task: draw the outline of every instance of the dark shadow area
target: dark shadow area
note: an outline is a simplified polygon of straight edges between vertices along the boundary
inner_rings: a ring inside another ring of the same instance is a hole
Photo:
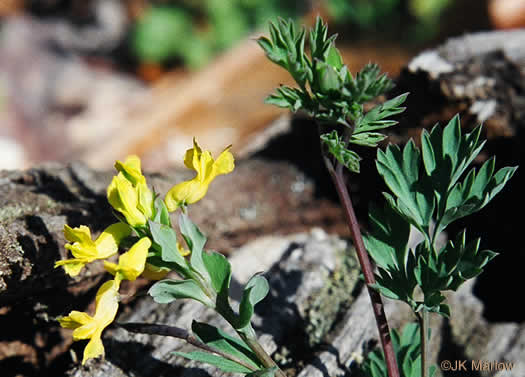
[[[109,361],[127,373],[133,372],[134,375],[146,376],[174,376],[179,375],[184,368],[157,359],[151,355],[154,350],[153,346],[131,341],[124,342],[109,338],[105,338],[104,342],[107,350],[106,357]],[[205,372],[198,368],[195,369],[205,374],[194,374],[205,377],[212,377]]]
[[[523,173],[520,168],[506,186],[495,199],[479,212],[453,223],[447,230],[450,239],[463,229],[467,228],[467,239],[471,240],[481,238],[481,249],[489,249],[500,254],[486,266],[483,273],[478,277],[473,293],[484,302],[484,317],[491,322],[523,322],[525,318],[525,309],[516,304],[516,290],[511,288],[522,286],[522,267],[525,263],[521,235],[523,231],[522,221],[520,217],[524,206],[523,195],[525,188]],[[485,151],[488,156],[496,155],[496,170],[505,166],[523,165],[523,158],[519,142],[517,138],[513,140],[504,139],[488,141]]]
[[[330,176],[324,164],[321,154],[320,141],[317,126],[314,121],[304,116],[295,116],[292,121],[290,132],[278,136],[270,140],[262,151],[259,152],[253,157],[279,161],[289,161],[314,182],[316,199],[325,198],[338,203],[338,197]],[[360,174],[348,173],[346,179],[357,216],[363,225],[367,224],[368,204],[372,201],[379,203],[383,201],[381,192],[387,188],[379,176],[375,167],[376,150],[372,148],[360,147],[356,145],[351,147],[362,157]]]
[[[29,362],[22,357],[6,358],[0,361],[0,368],[3,376],[12,372],[26,377],[52,375],[57,376],[64,375],[70,365],[70,356],[66,353],[49,363],[48,357],[59,348],[64,346],[64,342],[59,325],[55,318],[61,315],[66,315],[72,310],[84,311],[95,296],[98,287],[84,290],[85,294],[77,296],[71,292],[71,280],[60,270],[55,270],[53,266],[58,253],[58,246],[41,217],[29,215],[25,217],[25,227],[29,233],[17,236],[17,241],[23,250],[24,256],[31,265],[31,283],[26,282],[22,270],[15,270],[7,283],[9,287],[16,287],[24,280],[23,287],[14,288],[16,295],[7,296],[3,295],[1,304],[4,310],[0,316],[1,340],[5,342],[14,342],[14,347],[23,347],[36,360]],[[84,344],[74,346],[83,348]]]
[[[464,348],[454,343],[452,336],[450,324],[449,324],[448,320],[443,320],[440,333],[442,334],[442,345],[438,355],[438,369],[439,367],[439,363],[445,360],[451,362],[452,368],[457,370],[448,370],[441,369],[444,377],[455,377],[459,376],[466,377],[480,377],[479,373],[471,369],[470,360],[466,357]],[[465,369],[462,369],[456,362],[460,362],[464,360],[468,360],[465,364]]]
[[[62,180],[58,177],[48,173],[44,170],[35,170],[32,172],[35,180],[34,186],[39,187],[34,191],[37,193],[41,193],[46,195],[58,202],[74,202],[79,201],[78,196],[70,190]]]
[[[261,304],[255,306],[255,312],[262,320],[261,326],[253,326],[257,332],[261,331],[270,334],[276,339],[279,344],[286,344],[287,349],[290,353],[287,358],[293,360],[294,364],[302,361],[310,357],[309,353],[308,340],[307,334],[305,333],[306,325],[295,303],[291,303],[289,298],[293,296],[301,285],[304,273],[298,270],[288,271],[284,271],[277,262],[265,275],[271,288],[270,292]],[[292,252],[297,249],[299,245],[292,243],[287,250],[283,253],[282,260],[287,260]],[[290,325],[283,328],[280,322],[290,324]],[[292,366],[284,363],[281,367],[287,368]],[[284,342],[279,340],[287,340]]]
[[[11,357],[7,357],[0,360],[0,370],[3,377],[28,376],[43,376],[39,372],[34,365],[28,362],[24,361],[24,357],[20,356],[15,356]]]

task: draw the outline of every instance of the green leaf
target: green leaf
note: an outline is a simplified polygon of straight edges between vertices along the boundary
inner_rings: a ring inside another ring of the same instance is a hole
[[[374,107],[373,109],[369,111],[361,118],[356,121],[356,124],[354,134],[358,134],[364,132],[373,131],[390,127],[398,123],[397,121],[385,119],[395,115],[396,115],[404,111],[405,107],[400,106],[406,99],[409,93],[405,93]]]
[[[351,94],[353,100],[359,103],[365,103],[393,88],[394,84],[385,74],[380,75],[380,70],[378,64],[367,64],[361,71],[357,73],[356,77],[351,79],[348,83],[347,88]]]
[[[247,377],[274,377],[276,372],[278,371],[278,367],[270,367],[272,368],[267,368],[250,373],[245,376]]]
[[[341,163],[351,171],[359,173],[360,169],[360,165],[359,163],[361,159],[356,153],[350,150],[346,149],[344,142],[339,136],[336,130],[334,130],[330,133],[327,133],[320,136],[320,137],[323,142],[328,148],[329,152]]]
[[[485,162],[477,174],[475,169],[470,170],[464,180],[455,184],[446,198],[445,209],[442,217],[439,222],[439,232],[452,222],[458,219],[474,213],[480,210],[484,207],[499,193],[514,174],[518,167],[506,167],[501,169],[494,175],[495,163],[495,158],[491,158]]]
[[[231,277],[231,266],[227,259],[222,254],[215,252],[205,252],[203,255],[203,261],[211,279],[212,288],[217,292],[216,305],[217,311],[222,314],[232,311],[229,301],[229,289]]]
[[[449,241],[445,247],[441,250],[438,262],[446,266],[449,274],[452,278],[446,289],[457,290],[462,283],[469,279],[473,278],[481,273],[488,262],[498,255],[490,250],[479,250],[480,243],[480,239],[474,240],[466,244],[466,232],[464,231],[458,235],[454,241]]]
[[[160,247],[161,251],[161,257],[163,261],[168,262],[175,263],[178,268],[183,274],[187,271],[189,267],[185,258],[180,254],[176,245],[177,241],[177,237],[175,231],[171,227],[149,220],[148,222],[149,228],[153,238],[154,243]]]
[[[153,219],[154,222],[171,227],[171,222],[170,218],[169,213],[165,204],[161,197],[157,197],[155,200],[154,204],[155,208],[155,215]]]
[[[209,324],[193,321],[192,324],[192,330],[198,337],[201,341],[209,346],[233,356],[242,361],[256,368],[262,367],[255,354],[251,350],[245,342],[238,338],[236,338]]]
[[[377,290],[383,295],[388,298],[396,300],[402,300],[402,296],[396,293],[392,290],[388,288],[385,286],[383,281],[379,282],[381,283],[376,282],[375,284],[370,284],[369,286]],[[380,277],[378,280],[382,280]]]
[[[314,83],[314,90],[321,93],[326,94],[334,94],[338,92],[342,87],[342,83],[337,71],[333,66],[329,64],[319,60],[315,60]]]
[[[391,337],[398,364],[404,377],[419,377],[421,369],[419,326],[415,323],[408,323],[404,328],[401,336],[394,328],[391,332]],[[379,349],[369,353],[363,362],[360,367],[365,376],[378,377],[387,377],[388,375],[384,355]],[[430,366],[429,370],[431,374],[435,372],[435,366]]]
[[[287,108],[294,112],[296,112],[300,109],[308,110],[310,105],[309,106],[310,99],[309,95],[304,93],[300,90],[296,88],[292,88],[287,86],[282,86],[277,88],[277,92],[269,96],[265,99],[265,103],[274,105],[283,108]]]
[[[207,239],[193,222],[189,218],[184,212],[179,217],[179,227],[182,235],[185,240],[187,245],[191,252],[190,262],[190,266],[204,278],[208,283],[212,283],[204,263],[203,258],[203,249]]]
[[[167,280],[162,280],[156,283],[150,288],[148,292],[157,303],[169,303],[177,299],[194,299],[213,309],[215,304],[205,294],[195,281],[191,280],[181,280],[165,279]]]
[[[306,32],[304,28],[296,29],[293,20],[287,20],[279,19],[277,24],[271,23],[269,27],[270,35],[270,39],[263,37],[258,39],[258,43],[265,52],[267,57],[273,62],[286,69],[299,84],[303,86],[308,78],[311,77],[310,63],[304,51]]]
[[[259,274],[255,274],[245,285],[243,295],[239,307],[239,321],[236,327],[237,330],[244,328],[249,325],[252,316],[254,311],[254,306],[259,302],[265,298],[269,291],[269,285],[265,277]]]
[[[339,71],[343,66],[344,65],[342,57],[339,51],[338,50],[335,46],[333,42],[329,45],[328,52],[326,59],[326,62],[331,66],[337,71]]]
[[[225,372],[234,373],[249,373],[253,371],[244,366],[233,361],[226,359],[221,356],[216,355],[199,351],[194,351],[189,353],[183,352],[173,352],[173,354],[189,359],[209,364],[215,366],[221,370]]]
[[[383,178],[387,185],[397,198],[397,200],[387,198],[390,204],[411,223],[423,232],[428,233],[430,223],[434,209],[434,198],[432,190],[427,190],[420,178],[420,156],[419,151],[411,139],[402,150],[396,145],[389,145],[385,151],[378,150],[376,165],[379,173]]]
[[[214,252],[207,252],[203,254],[203,260],[207,270],[211,278],[211,282],[214,290],[218,293],[229,287],[231,276],[231,266],[226,257],[220,253]]]
[[[410,232],[410,225],[401,218],[390,206],[386,206],[382,209],[372,205],[369,211],[370,232],[364,236],[365,246],[376,264],[380,267],[388,271],[393,269],[404,270],[406,266],[408,247],[408,243]]]
[[[328,32],[327,24],[324,23],[321,17],[317,16],[316,21],[314,28],[310,30],[310,34],[309,36],[312,60],[319,59],[317,60],[323,61],[326,59],[329,52],[330,46],[335,37],[327,38],[327,30]]]
[[[482,149],[484,142],[479,139],[481,127],[477,127],[472,133],[462,135],[459,116],[455,115],[443,130],[437,125],[433,128],[429,135],[425,130],[422,135],[422,152],[427,174],[434,182],[442,184],[435,187],[441,196],[446,195],[446,191],[451,189]]]
[[[377,147],[380,142],[384,140],[387,136],[380,133],[374,132],[363,132],[356,134],[354,133],[350,139],[350,143],[369,147]]]

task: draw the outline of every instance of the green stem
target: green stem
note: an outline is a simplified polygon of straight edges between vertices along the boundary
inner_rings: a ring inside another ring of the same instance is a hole
[[[178,327],[144,323],[118,323],[117,325],[130,332],[148,334],[167,336],[173,337],[181,339],[194,346],[202,349],[210,353],[214,353],[243,366],[250,370],[254,371],[258,370],[255,367],[232,355],[210,346],[200,341],[186,330]]]
[[[268,354],[260,344],[257,340],[255,332],[250,324],[246,330],[247,331],[236,331],[241,338],[249,347],[256,355],[261,362],[265,368],[269,368],[276,367],[277,369],[275,375],[278,377],[286,377],[283,371],[279,368],[275,362]]]
[[[421,377],[427,377],[428,373],[428,331],[429,327],[428,315],[428,311],[423,309],[422,311],[418,313],[418,316],[420,328],[420,336],[421,358]]]
[[[384,309],[384,305],[378,291],[370,286],[376,283],[372,265],[366,251],[360,229],[349,194],[348,190],[344,181],[343,173],[339,162],[335,169],[329,159],[323,155],[326,166],[334,183],[341,202],[356,250],[372,305],[373,310],[386,362],[389,377],[399,377],[399,370],[397,365],[397,361],[390,335],[388,323]]]

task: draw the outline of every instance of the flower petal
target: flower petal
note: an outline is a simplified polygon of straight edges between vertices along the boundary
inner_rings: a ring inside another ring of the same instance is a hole
[[[122,173],[120,173],[116,176],[114,176],[112,181],[108,187],[107,192],[108,201],[114,209],[122,213],[126,218],[126,219],[131,226],[140,226],[146,224],[146,218],[142,212],[137,208],[138,202],[138,196],[137,192],[130,182],[126,179]]]
[[[105,355],[105,352],[101,338],[101,331],[95,333],[84,349],[83,358],[82,364],[84,365],[89,359],[94,358]]]
[[[144,214],[146,218],[152,218],[154,211],[154,195],[152,191],[148,187],[145,183],[139,183],[136,187],[137,192],[138,196],[138,207],[140,211]]]
[[[143,237],[131,247],[129,251],[120,256],[118,265],[108,262],[104,263],[105,268],[111,273],[119,278],[133,281],[144,271],[146,258],[147,258],[148,251],[151,246],[151,240],[147,237]]]
[[[126,158],[124,163],[117,160],[115,164],[115,168],[120,172],[124,174],[124,175],[134,186],[140,183],[145,184],[146,180],[141,171],[141,162],[139,157],[135,155],[131,155]]]
[[[78,275],[84,266],[88,263],[89,263],[88,260],[84,259],[79,259],[75,258],[73,259],[63,260],[55,262],[54,268],[58,267],[63,266],[64,270],[68,275],[73,277]]]
[[[66,240],[73,243],[76,242],[83,244],[87,244],[92,243],[91,235],[90,230],[87,226],[83,225],[75,228],[72,228],[65,223],[63,231]]]
[[[220,154],[214,164],[215,173],[216,175],[227,174],[233,171],[235,166],[234,163],[234,158],[232,154],[229,150],[230,150],[231,146],[229,146]]]
[[[198,169],[198,162],[202,153],[202,151],[195,138],[193,138],[193,143],[194,147],[192,149],[188,149],[185,154],[184,163],[187,168],[197,171]]]
[[[84,325],[88,323],[92,320],[92,317],[87,314],[88,313],[77,311],[71,311],[68,316],[58,318],[59,324],[60,322],[61,327],[69,329],[75,329]]]
[[[203,198],[207,191],[208,188],[209,187],[195,178],[189,181],[182,182],[172,187],[168,192],[165,198],[165,202],[167,209],[171,212],[175,211],[178,207],[184,204],[191,204]]]
[[[109,321],[108,323],[112,322],[115,316],[118,309],[118,300],[119,296],[118,294],[119,282],[115,280],[111,280],[106,282],[101,286],[97,292],[96,299],[96,310],[94,318],[98,320],[104,318]]]
[[[109,257],[115,254],[118,250],[118,246],[122,240],[130,235],[131,231],[130,227],[126,224],[120,222],[111,225],[106,228],[95,241],[95,244],[97,248],[97,259],[104,259]]]
[[[168,268],[164,267],[158,267],[148,263],[145,263],[145,268],[142,274],[143,277],[149,280],[160,280],[165,278],[165,277],[170,271]]]
[[[216,161],[212,157],[209,151],[202,151],[194,137],[194,148],[187,150],[185,156],[184,162],[187,167],[196,171],[198,175],[191,180],[179,183],[170,189],[165,198],[165,204],[170,212],[174,211],[182,205],[194,203],[203,198],[207,191],[209,185],[217,175],[230,173],[234,168],[234,160],[233,156],[229,151],[231,147],[228,147],[221,153]]]
[[[98,328],[97,323],[94,319],[90,318],[89,322],[77,328],[73,331],[73,340],[75,341],[87,339],[91,338]]]

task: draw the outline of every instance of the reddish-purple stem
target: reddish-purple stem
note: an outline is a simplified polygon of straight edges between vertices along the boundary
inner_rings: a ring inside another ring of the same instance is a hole
[[[399,370],[397,365],[397,361],[390,335],[389,327],[385,313],[384,306],[379,292],[370,286],[375,283],[375,278],[372,265],[366,251],[360,229],[343,175],[342,164],[338,162],[335,170],[332,163],[325,155],[325,164],[335,185],[340,200],[343,207],[345,216],[348,224],[367,287],[375,317],[383,350],[385,357],[389,377],[399,377]]]

